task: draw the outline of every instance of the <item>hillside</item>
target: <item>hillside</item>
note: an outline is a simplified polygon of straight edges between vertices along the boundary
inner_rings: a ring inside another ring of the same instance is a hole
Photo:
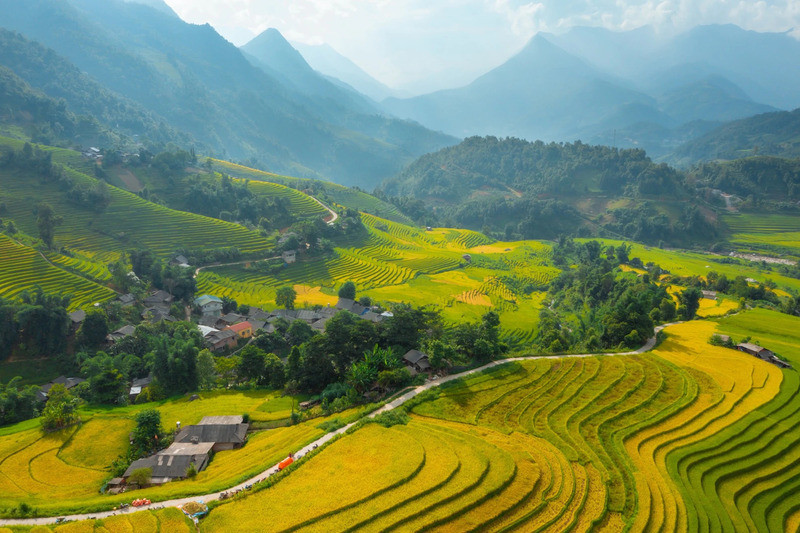
[[[106,88],[139,104],[166,120],[173,127],[191,134],[199,142],[212,148],[216,153],[242,160],[255,160],[261,166],[287,173],[317,177],[321,176],[350,184],[372,185],[395,172],[413,157],[453,142],[452,138],[426,130],[417,125],[357,109],[340,102],[331,113],[324,113],[328,101],[315,101],[316,96],[293,91],[291,81],[253,66],[242,53],[208,26],[194,26],[147,6],[120,1],[74,0],[63,2],[36,0],[23,3],[7,3],[0,14],[0,26],[16,31],[51,48]],[[237,80],[234,89],[227,80]]]
[[[698,161],[729,160],[755,155],[775,156],[785,158],[800,158],[800,108],[793,111],[786,111],[762,114],[725,124],[709,132],[704,135],[677,148],[667,159],[678,166],[688,166]]]
[[[141,106],[104,88],[61,56],[37,43],[25,39],[22,35],[0,28],[0,65],[7,68],[31,87],[35,88],[54,100],[47,117],[42,112],[32,114],[40,122],[45,122],[35,132],[35,141],[53,145],[58,140],[85,146],[94,145],[109,146],[133,144],[132,140],[123,143],[119,136],[140,137],[141,141],[161,145],[171,142],[182,144],[191,144],[191,138],[165,125],[162,118],[155,116]],[[9,101],[10,107],[18,112],[26,111],[25,106],[15,105],[13,101]]]
[[[396,177],[384,183],[381,192],[394,197],[410,196],[424,201],[444,219],[470,228],[526,238],[554,238],[562,234],[607,234],[650,243],[662,242],[686,243],[713,240],[715,233],[708,211],[697,209],[693,189],[685,185],[683,176],[666,165],[653,163],[642,150],[623,150],[580,143],[546,144],[540,141],[533,143],[513,138],[473,137],[456,146],[422,157]]]

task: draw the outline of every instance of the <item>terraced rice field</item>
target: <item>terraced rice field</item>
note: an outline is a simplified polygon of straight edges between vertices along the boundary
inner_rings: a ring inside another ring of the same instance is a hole
[[[250,181],[247,188],[257,196],[262,197],[267,197],[285,203],[293,214],[309,217],[321,216],[322,217],[329,215],[328,211],[311,197],[305,193],[281,184],[262,181]],[[245,180],[235,180],[240,182]]]
[[[272,488],[216,509],[202,525],[203,531],[248,530],[233,518],[280,506],[269,529],[276,531],[653,531],[794,531],[798,520],[800,480],[800,378],[795,370],[784,370],[743,353],[709,345],[706,340],[715,330],[739,336],[750,333],[794,362],[800,364],[800,319],[759,309],[715,321],[698,321],[670,327],[668,338],[653,354],[533,360],[508,364],[432,390],[412,407],[412,422],[386,430],[372,424],[333,444]],[[305,494],[321,505],[307,505]]]
[[[46,292],[71,296],[70,309],[87,308],[96,302],[102,302],[113,298],[117,295],[108,288],[51,265],[34,249],[18,244],[7,236],[0,234],[0,291],[0,296],[13,299],[26,290],[33,290],[35,286],[39,286]]]
[[[323,195],[336,204],[404,224],[414,224],[411,220],[400,212],[397,207],[359,190],[347,187],[331,182],[285,176],[266,172],[221,160],[213,159],[213,169],[227,174],[234,177],[280,184],[299,190],[312,189],[322,191]]]
[[[118,408],[112,411],[82,412],[83,424],[60,432],[44,434],[35,420],[4,428],[0,436],[0,510],[13,508],[23,501],[48,516],[81,511],[103,511],[139,496],[160,501],[182,496],[201,495],[230,487],[261,472],[297,449],[321,436],[325,432],[317,427],[325,418],[315,419],[292,426],[251,433],[246,446],[237,450],[217,452],[209,467],[192,479],[147,489],[138,493],[110,496],[98,493],[105,481],[111,477],[108,469],[113,459],[127,451],[129,433],[133,427],[136,413],[145,408],[156,408],[161,412],[164,428],[173,428],[178,420],[184,425],[197,423],[204,416],[248,413],[253,421],[268,421],[288,418],[292,409],[292,398],[269,392],[217,392],[200,394],[201,399],[191,402],[186,399]],[[334,415],[345,423],[358,415],[357,409]]]
[[[71,203],[54,184],[43,184],[18,172],[1,171],[0,176],[0,201],[8,205],[8,213],[4,218],[11,219],[23,231],[31,235],[38,235],[35,212],[31,209],[40,201],[48,202],[64,221],[55,231],[55,243],[83,253],[87,258],[106,263],[115,260],[121,252],[139,247],[148,248],[160,255],[167,256],[179,249],[204,249],[237,247],[245,254],[263,254],[271,248],[271,242],[256,233],[238,225],[198,215],[173,210],[147,201],[134,194],[109,186],[111,201],[105,212],[96,213]],[[93,185],[97,180],[67,168],[66,173],[77,183]]]

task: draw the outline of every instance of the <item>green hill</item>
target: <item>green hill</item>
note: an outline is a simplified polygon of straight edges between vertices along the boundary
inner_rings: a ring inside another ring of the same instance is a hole
[[[727,123],[697,139],[689,142],[678,148],[667,160],[679,166],[687,166],[700,161],[727,160],[756,155],[762,155],[786,158],[800,158],[800,108],[796,110],[766,113]]]
[[[9,168],[0,168],[0,203],[5,204],[5,219],[11,219],[23,232],[38,236],[34,207],[40,202],[47,202],[52,206],[57,215],[63,217],[63,224],[56,229],[55,242],[103,261],[112,260],[124,251],[139,248],[149,249],[164,257],[180,249],[206,250],[235,247],[246,255],[261,255],[271,248],[271,242],[255,232],[236,224],[167,208],[148,201],[132,193],[107,185],[108,205],[101,210],[77,201],[68,192],[78,189],[85,191],[102,186],[99,180],[65,166],[63,175],[70,181],[72,189],[65,191],[63,183],[48,179],[24,170]],[[55,161],[77,158],[80,162],[81,156],[71,151],[51,149]],[[21,149],[23,143],[4,138],[1,145],[6,149]]]

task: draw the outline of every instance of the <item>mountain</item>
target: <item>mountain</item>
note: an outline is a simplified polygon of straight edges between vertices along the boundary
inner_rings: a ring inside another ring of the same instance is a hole
[[[431,127],[462,136],[486,133],[505,136],[516,136],[532,139],[563,139],[581,135],[618,109],[621,104],[632,102],[652,107],[655,103],[649,96],[624,86],[611,76],[603,74],[582,60],[554,45],[542,35],[537,35],[513,58],[462,88],[442,91],[405,100],[389,99],[383,103],[393,113],[411,118]]]
[[[351,112],[321,116],[315,110],[326,107],[307,93],[298,93],[290,83],[252,65],[242,52],[215,32],[209,25],[198,26],[185,23],[172,15],[138,3],[125,3],[119,0],[32,0],[24,3],[0,0],[0,26],[15,30],[53,49],[104,87],[141,105],[162,117],[174,128],[188,132],[218,155],[241,160],[247,159],[271,170],[307,176],[324,177],[345,183],[369,187],[397,171],[415,156],[454,142],[453,138],[426,130],[420,126],[382,116]]]
[[[38,142],[51,143],[60,137],[85,145],[91,144],[110,145],[120,141],[117,134],[139,137],[141,141],[148,141],[161,146],[169,142],[188,144],[193,141],[188,135],[180,133],[166,125],[163,118],[154,115],[142,106],[104,88],[68,61],[38,43],[25,39],[22,35],[0,28],[0,64],[27,86],[42,93],[34,98],[40,100],[45,95],[54,101],[48,106],[55,110],[52,116],[33,114],[49,125],[35,134]],[[24,106],[10,104],[11,109],[24,112]],[[59,133],[59,128],[67,128]]]
[[[762,114],[724,124],[700,137],[681,146],[668,157],[669,162],[681,166],[687,166],[699,161],[707,161],[721,159],[735,159],[758,154],[775,156],[785,158],[800,158],[800,108],[790,112],[786,111]]]
[[[385,98],[403,96],[400,92],[392,89],[375,79],[352,61],[338,52],[328,44],[316,45],[311,45],[299,43],[293,43],[294,48],[299,51],[312,68],[325,76],[331,78],[334,83],[342,83],[369,97],[376,102],[382,102]]]
[[[655,157],[663,157],[685,142],[727,121],[772,111],[800,97],[796,90],[800,74],[800,44],[788,35],[748,32],[734,26],[704,26],[676,36],[660,34],[648,26],[621,33],[599,28],[576,27],[561,35],[538,33],[518,54],[466,87],[405,99],[390,99],[384,103],[392,113],[417,120],[427,126],[461,136],[477,134],[509,135],[532,139],[568,141],[578,138],[591,143],[613,143],[619,147],[644,148]],[[762,55],[769,67],[749,68]],[[754,72],[769,91],[755,83]]]

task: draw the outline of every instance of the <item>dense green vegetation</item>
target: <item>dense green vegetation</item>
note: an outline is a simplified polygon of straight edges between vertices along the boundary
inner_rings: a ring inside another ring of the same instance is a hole
[[[554,238],[562,234],[601,234],[619,235],[639,241],[685,243],[711,241],[720,231],[693,198],[695,190],[686,184],[683,175],[666,165],[653,163],[642,150],[626,150],[575,143],[557,143],[529,142],[514,138],[472,137],[458,145],[422,157],[396,177],[384,183],[381,192],[400,201],[408,196],[423,200],[445,221],[511,238]]]

